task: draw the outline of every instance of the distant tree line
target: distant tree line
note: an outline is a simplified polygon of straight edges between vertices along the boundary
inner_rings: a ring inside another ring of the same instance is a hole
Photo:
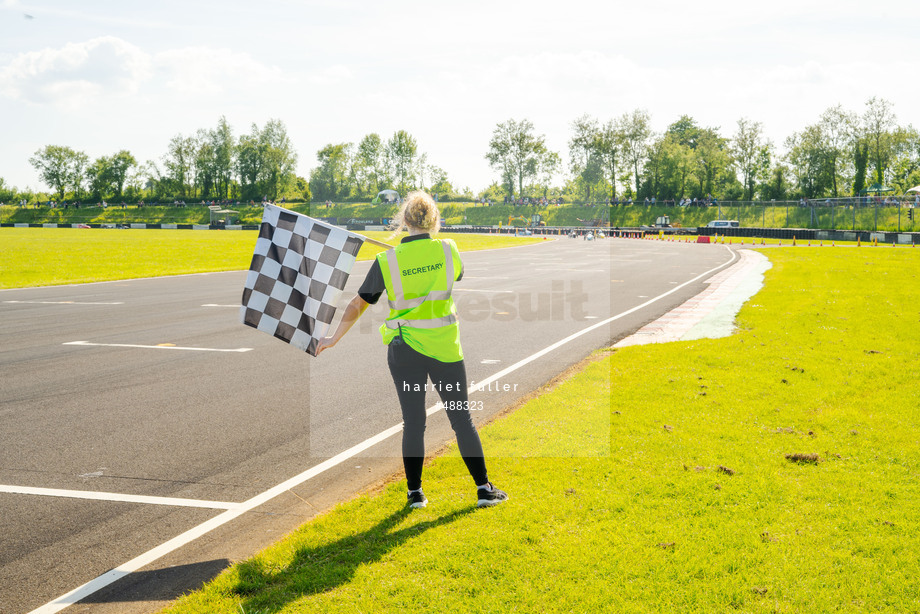
[[[297,154],[281,120],[270,120],[261,128],[253,124],[249,132],[236,138],[225,117],[221,117],[214,129],[199,129],[194,135],[176,135],[169,142],[166,153],[159,159],[140,164],[130,152],[125,150],[90,161],[86,153],[65,146],[49,145],[35,152],[29,161],[58,200],[142,200],[200,199],[205,200],[274,200],[286,194],[296,198],[310,198],[306,180],[295,176]],[[0,179],[0,189],[5,185]]]
[[[605,121],[586,114],[572,121],[566,163],[561,154],[550,150],[531,121],[510,119],[496,125],[484,156],[498,178],[475,195],[469,188],[456,189],[443,168],[431,164],[412,135],[401,129],[386,140],[377,133],[366,134],[358,143],[330,143],[316,152],[316,163],[307,180],[294,174],[297,156],[283,123],[275,119],[236,138],[223,116],[215,128],[173,137],[162,159],[139,164],[126,149],[91,161],[83,152],[52,144],[36,152],[30,161],[58,199],[152,198],[273,200],[283,196],[319,200],[371,200],[381,189],[392,188],[403,194],[412,189],[426,189],[446,199],[487,199],[560,198],[589,202],[680,199],[759,200],[811,199],[857,195],[875,186],[889,187],[899,194],[920,183],[920,135],[913,126],[899,126],[890,101],[873,97],[867,101],[861,115],[838,106],[827,108],[815,122],[785,139],[782,154],[765,135],[762,123],[741,117],[729,136],[716,127],[703,126],[684,114],[659,134],[652,130],[650,113],[640,108]],[[0,202],[13,201],[16,191],[0,178]]]
[[[412,189],[424,189],[448,198],[458,195],[448,179],[444,169],[429,163],[427,154],[419,152],[417,140],[405,130],[399,130],[386,140],[376,133],[366,134],[357,145],[353,143],[328,144],[316,153],[317,165],[310,173],[309,188],[315,200],[372,200],[382,189],[394,189],[403,194]],[[472,199],[472,194],[467,190],[459,195]]]
[[[556,194],[585,201],[655,198],[656,202],[671,199],[772,200],[855,196],[874,186],[890,187],[899,194],[920,183],[920,135],[913,126],[899,127],[889,101],[871,97],[861,115],[836,107],[828,108],[815,123],[785,139],[786,154],[778,154],[775,145],[765,137],[762,123],[745,118],[738,120],[733,135],[724,137],[718,128],[700,126],[691,116],[682,116],[662,133],[652,131],[650,115],[641,108],[605,122],[585,114],[573,121],[568,146],[568,176],[557,187],[550,184],[560,165],[559,155],[546,149],[543,136],[536,134],[530,121],[509,120],[496,126],[486,157],[501,179],[490,187],[490,195],[538,198]]]

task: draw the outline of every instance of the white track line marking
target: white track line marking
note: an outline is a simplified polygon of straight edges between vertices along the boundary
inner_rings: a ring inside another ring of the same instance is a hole
[[[576,268],[537,268],[536,271],[565,271],[588,272],[605,272],[605,270],[584,269]]]
[[[48,496],[114,502],[123,502],[184,507],[219,509],[229,510],[238,507],[239,503],[224,502],[162,497],[103,492],[26,487],[22,486],[0,485],[0,493]]]
[[[399,423],[356,445],[255,497],[241,504],[235,509],[228,510],[151,550],[125,563],[43,606],[34,610],[29,614],[53,614],[130,574],[285,492],[346,461],[363,451],[402,431],[403,425]],[[484,389],[490,384],[537,359],[581,336],[637,311],[730,264],[737,258],[736,253],[726,246],[732,257],[728,262],[713,268],[682,284],[640,305],[584,329],[559,341],[470,387],[469,393]],[[438,412],[440,406],[436,404],[427,410],[428,415]]]
[[[196,351],[227,352],[234,352],[238,353],[251,351],[254,348],[243,348],[227,349],[213,348],[187,347],[164,345],[151,345],[119,344],[94,343],[83,341],[75,341],[73,342],[66,342],[62,345],[105,347],[140,348],[145,349],[164,349],[173,350]]]
[[[31,614],[50,614],[55,613],[130,574],[219,527],[331,468],[336,466],[402,430],[402,423],[384,431],[358,444],[290,479],[211,519],[127,562],[45,605],[33,610]]]
[[[121,305],[125,302],[92,302],[70,301],[48,301],[26,300],[22,301],[18,300],[6,300],[2,303],[19,304],[34,304],[73,305]]]
[[[725,248],[731,253],[732,257],[728,262],[713,268],[680,285],[637,306],[592,325],[561,340],[489,377],[482,381],[476,383],[475,387],[470,387],[468,394],[472,394],[475,390],[481,390],[489,384],[496,381],[518,369],[581,336],[642,309],[713,273],[733,263],[738,257],[736,253],[726,246]],[[429,414],[434,413],[429,410]]]

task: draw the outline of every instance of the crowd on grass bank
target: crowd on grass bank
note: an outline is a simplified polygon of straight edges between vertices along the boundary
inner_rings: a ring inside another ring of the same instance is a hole
[[[104,200],[89,203],[76,200],[59,202],[54,200],[29,202],[22,200],[9,205],[24,209],[32,208],[37,209],[47,208],[52,209],[63,209],[98,208],[107,209],[111,207],[125,209],[130,206],[138,208],[151,207],[166,207],[183,208],[190,205],[183,199],[175,199],[171,202],[161,202],[157,201],[149,202],[142,200],[132,203],[121,202],[117,204],[110,203]],[[238,200],[203,200],[198,203],[192,203],[192,206],[214,207],[215,206],[223,208],[233,206],[238,207],[242,206],[263,207],[268,204],[275,204],[274,200],[264,199],[260,201],[250,200],[246,202]],[[283,205],[286,201],[282,197],[278,202]],[[6,206],[5,202],[0,202],[0,206]]]

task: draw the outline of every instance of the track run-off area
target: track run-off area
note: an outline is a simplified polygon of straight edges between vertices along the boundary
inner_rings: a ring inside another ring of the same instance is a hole
[[[370,309],[343,341],[317,359],[239,323],[239,304],[246,272],[230,272],[0,291],[0,540],[0,612],[148,612],[281,537],[314,515],[401,472],[399,408],[378,330],[387,314],[385,300]],[[586,240],[565,238],[528,246],[463,253],[465,276],[454,288],[471,393],[479,423],[488,420],[598,349],[612,346],[708,288],[708,281],[742,260],[729,246],[620,239]],[[430,454],[453,437],[431,394],[426,443]],[[371,263],[358,262],[348,282],[342,304],[353,296]]]

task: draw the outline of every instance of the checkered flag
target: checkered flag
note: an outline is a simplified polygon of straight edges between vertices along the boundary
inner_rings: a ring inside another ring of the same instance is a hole
[[[333,320],[336,306],[365,237],[273,205],[266,205],[257,243],[243,293],[240,314],[242,323],[272,335],[314,356],[318,342],[325,336]]]

